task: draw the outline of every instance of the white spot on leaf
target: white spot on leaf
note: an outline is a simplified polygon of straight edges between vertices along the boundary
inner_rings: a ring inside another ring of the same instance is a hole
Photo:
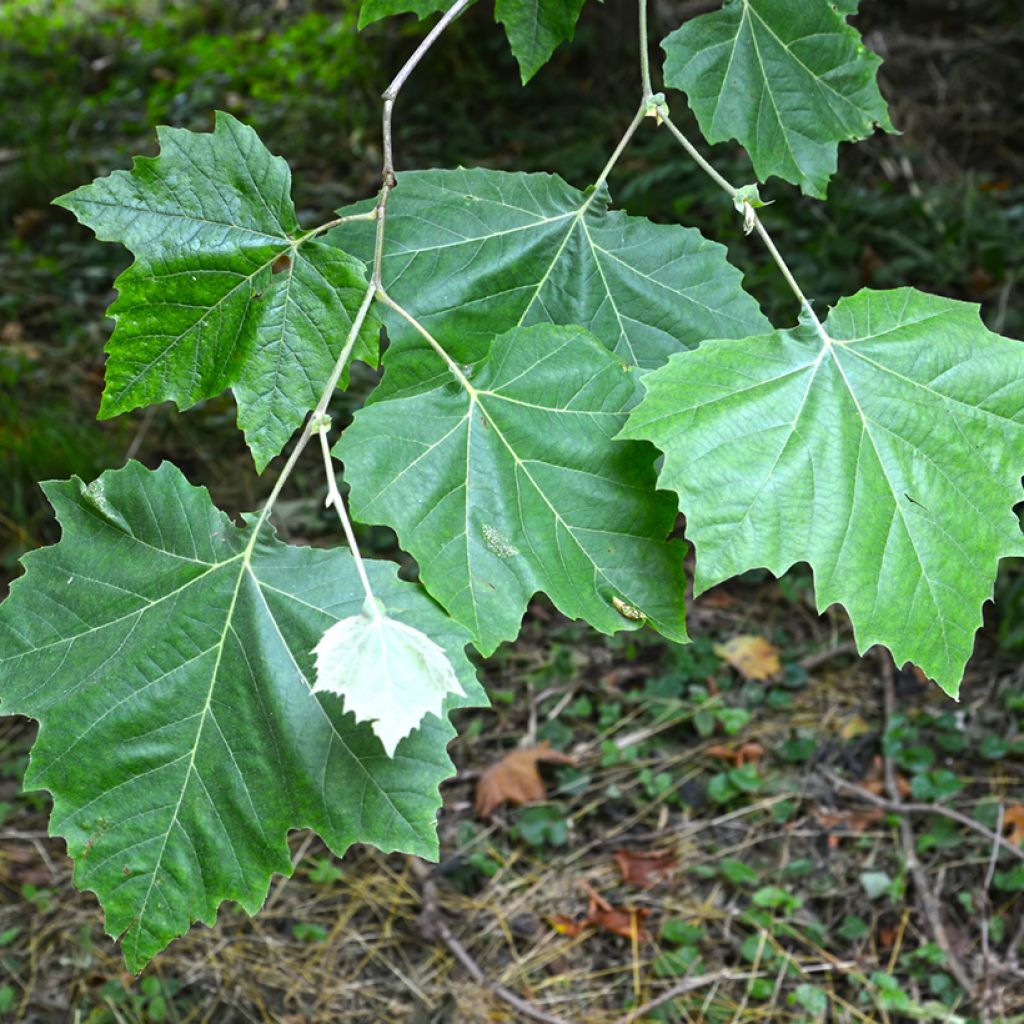
[[[501,558],[507,558],[516,556],[520,554],[519,550],[501,533],[490,525],[484,525],[483,534],[486,545],[494,554]]]

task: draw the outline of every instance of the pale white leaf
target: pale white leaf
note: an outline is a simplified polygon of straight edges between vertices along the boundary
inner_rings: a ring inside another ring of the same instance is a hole
[[[312,692],[331,692],[344,698],[346,711],[352,712],[357,721],[369,721],[389,757],[393,757],[398,743],[419,725],[428,712],[441,717],[445,698],[450,694],[466,696],[451,663],[443,649],[422,632],[386,615],[368,600],[362,613],[342,619],[328,629],[316,647],[316,681]]]

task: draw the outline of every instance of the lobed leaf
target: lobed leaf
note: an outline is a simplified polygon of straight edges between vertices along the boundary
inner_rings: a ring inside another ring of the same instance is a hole
[[[317,400],[330,375],[368,282],[362,262],[301,233],[290,196],[290,173],[286,163],[268,152],[254,131],[227,114],[219,113],[212,134],[162,127],[158,131],[162,154],[154,158],[136,158],[131,171],[116,171],[57,200],[102,240],[122,242],[137,259],[115,282],[120,295],[108,312],[117,325],[105,349],[109,355],[100,418],[110,417],[147,404],[171,399],[182,409],[231,387],[239,406],[239,421],[259,471],[279,452]],[[354,354],[375,365],[377,324],[369,318]]]
[[[774,175],[800,186],[804,193],[824,198],[830,176],[836,171],[838,143],[866,138],[877,126],[893,131],[886,104],[877,87],[877,71],[882,59],[865,48],[858,32],[845,19],[856,10],[858,0],[845,0],[841,5],[827,0],[726,0],[722,9],[690,20],[665,39],[665,84],[685,92],[705,138],[711,143],[734,139],[747,149],[761,182]]]
[[[512,328],[540,323],[578,324],[588,329],[622,360],[645,369],[660,365],[674,352],[695,346],[708,337],[743,337],[771,329],[755,302],[741,287],[741,274],[727,262],[725,246],[705,240],[696,229],[657,224],[610,209],[608,191],[582,193],[554,175],[461,169],[402,173],[389,205],[382,277],[389,293],[424,324],[456,358],[468,362],[482,357],[494,337]],[[372,226],[356,221],[329,232],[328,239],[363,258],[371,257],[374,240]],[[400,318],[387,319],[391,339],[413,338],[414,331]]]
[[[59,544],[26,556],[26,571],[0,609],[0,696],[4,713],[29,715],[41,722],[25,785],[53,793],[52,833],[65,837],[78,887],[95,891],[105,910],[107,932],[120,938],[129,969],[136,971],[195,919],[212,925],[223,900],[236,900],[252,914],[262,905],[272,873],[292,871],[286,836],[292,828],[312,827],[338,855],[355,841],[435,857],[438,786],[453,771],[445,747],[455,733],[447,720],[431,716],[388,757],[369,725],[356,723],[335,695],[312,696],[313,647],[332,624],[360,612],[363,591],[348,552],[284,546],[267,526],[256,533],[253,516],[238,528],[169,463],[153,472],[131,463],[86,485],[76,479],[44,485],[64,530]],[[393,618],[432,637],[453,664],[468,698],[448,697],[443,708],[486,703],[463,649],[469,638],[413,584],[400,582],[391,563],[368,564],[372,584]]]
[[[524,86],[550,58],[561,43],[572,41],[579,15],[585,0],[495,0],[495,20],[503,25],[514,57],[519,66]],[[453,0],[363,0],[359,17],[359,29],[386,17],[406,13],[414,14],[421,20],[429,15],[446,11],[452,7]]]
[[[761,565],[779,576],[797,561],[808,561],[814,572],[819,610],[839,601],[848,609],[860,651],[876,643],[888,645],[899,662],[913,661],[955,696],[1002,557],[1024,554],[1015,503],[1020,502],[1024,452],[1024,346],[986,330],[975,306],[906,289],[881,292],[865,290],[838,303],[820,333],[812,324],[743,340],[712,340],[644,378],[647,395],[630,416],[622,437],[653,441],[666,456],[658,483],[676,492],[697,555],[695,592]]]
[[[512,52],[520,68],[522,83],[526,84],[551,57],[558,46],[573,39],[576,24],[585,0],[495,0],[495,20],[504,26]]]
[[[391,16],[409,13],[414,14],[421,20],[435,13],[446,11],[453,5],[454,0],[362,0],[357,28],[362,29],[375,22]]]
[[[354,515],[363,521],[393,526],[403,547],[418,560],[423,585],[470,632],[485,655],[516,635],[530,597],[543,590],[567,616],[583,619],[606,633],[637,627],[646,620],[672,640],[685,641],[683,545],[666,540],[676,521],[673,499],[655,492],[654,451],[647,446],[613,440],[637,395],[636,374],[581,328],[540,325],[512,330],[494,340],[488,353],[465,369],[471,387],[458,387],[436,352],[420,343],[401,338],[386,353],[383,382],[335,447],[345,465]]]

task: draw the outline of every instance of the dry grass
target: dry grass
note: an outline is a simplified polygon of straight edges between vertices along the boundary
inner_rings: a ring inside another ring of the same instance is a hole
[[[166,1019],[183,1022],[491,1022],[527,1019],[493,991],[492,982],[560,1021],[611,1024],[687,977],[659,977],[655,964],[672,945],[658,936],[665,920],[677,919],[704,929],[692,975],[710,976],[663,1020],[743,1022],[814,1019],[790,1002],[797,985],[810,983],[825,992],[832,1020],[854,1021],[906,1020],[877,999],[877,971],[892,973],[909,997],[928,1005],[930,970],[916,973],[908,954],[934,941],[895,824],[836,788],[825,769],[863,780],[878,749],[882,703],[874,660],[827,659],[783,712],[758,707],[739,737],[695,736],[690,704],[662,720],[634,698],[646,680],[665,671],[664,648],[653,644],[633,651],[605,644],[545,614],[491,671],[493,688],[514,690],[517,702],[463,718],[470,737],[452,748],[462,774],[444,790],[441,864],[435,868],[365,848],[352,848],[340,862],[341,877],[327,878],[323,866],[335,863],[315,835],[293,834],[294,877],[274,880],[266,907],[254,920],[226,906],[215,929],[197,928],[159,957],[145,974],[176,986]],[[109,999],[111,978],[138,995],[143,982],[126,977],[115,949],[101,934],[101,915],[92,896],[74,891],[60,841],[42,838],[46,810],[21,804],[7,822],[0,862],[0,931],[17,925],[21,932],[4,950],[20,1003],[11,1020],[150,1021],[143,1007]],[[1024,972],[1017,960],[1024,921],[1019,893],[984,893],[993,845],[968,829],[949,850],[921,854],[930,884],[940,897],[949,935],[977,990],[955,1011],[980,1020],[1008,1020],[1024,1012]],[[569,829],[566,845],[533,847],[514,836],[519,811],[500,812],[490,824],[473,820],[472,799],[475,776],[514,742],[530,741],[582,694],[595,702],[622,701],[622,714],[603,731],[594,719],[574,720],[571,749],[586,780],[570,794],[558,792],[550,769],[545,773]],[[693,629],[727,637],[759,623],[768,636],[784,628],[789,662],[835,648],[847,639],[841,620],[814,616],[803,599],[783,600],[774,584],[696,606]],[[644,788],[643,769],[669,773],[672,789],[695,794],[723,764],[709,749],[742,740],[761,745],[764,788],[721,807],[697,799],[671,806]],[[953,803],[971,815],[984,797],[1010,804],[1024,800],[1024,777],[1018,757],[984,763],[968,752],[956,764],[968,787]],[[582,917],[590,890],[620,908],[646,910],[647,935],[629,939],[593,930],[572,938],[552,926],[553,916]],[[975,659],[966,691],[965,727],[987,729],[1001,692],[1016,685],[1010,663],[996,654]],[[679,867],[649,892],[623,883],[612,853],[654,846],[676,850]],[[729,883],[718,870],[727,859],[748,864],[761,884],[782,885],[803,902],[789,914],[752,918],[752,887]],[[787,766],[776,756],[796,728],[814,734],[817,754],[806,766]],[[903,898],[868,900],[860,879],[864,871],[882,871],[905,882]],[[937,690],[901,679],[900,712],[948,706]],[[437,931],[438,915],[486,979],[475,981]],[[3,738],[7,751],[24,750],[31,736],[28,723],[8,722]],[[865,918],[869,933],[857,942],[839,935],[840,923],[849,912]],[[608,742],[640,755],[611,764]],[[52,891],[49,900],[26,898],[25,884]],[[955,896],[971,892],[978,912],[969,915]],[[489,878],[472,866],[480,854],[494,866]],[[567,653],[572,670],[561,676],[550,667]],[[918,814],[911,821],[920,838],[931,820]],[[1002,919],[996,942],[991,921]]]

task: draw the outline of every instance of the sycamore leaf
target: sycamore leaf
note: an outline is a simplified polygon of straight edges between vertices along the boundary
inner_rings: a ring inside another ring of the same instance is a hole
[[[675,849],[647,850],[633,850],[624,848],[614,852],[613,857],[620,870],[624,882],[645,889],[653,888],[674,872],[678,865],[678,855]]]
[[[1019,846],[1024,846],[1024,805],[1018,804],[1012,804],[1006,808],[1003,820],[1003,829],[1008,830],[1007,839]]]
[[[455,0],[363,0],[360,10],[358,28],[361,29],[386,17],[408,13],[414,14],[421,20],[435,13],[446,11],[452,6]]]
[[[744,337],[771,329],[753,299],[741,289],[741,274],[727,262],[725,247],[704,239],[695,229],[659,224],[610,210],[607,189],[585,195],[556,176],[471,169],[402,173],[389,206],[383,268],[383,283],[393,297],[427,326],[455,358],[468,363],[483,356],[494,337],[514,327],[540,323],[579,324],[593,333],[625,362],[647,369],[662,364],[669,355],[709,337]],[[333,230],[328,237],[363,259],[373,255],[373,226],[356,221]],[[397,341],[415,334],[404,320],[388,318],[388,335]]]
[[[262,905],[272,872],[290,873],[288,830],[312,827],[338,855],[356,841],[427,856],[436,856],[437,786],[453,770],[445,749],[454,732],[446,718],[427,717],[389,758],[368,724],[358,724],[334,696],[312,696],[312,648],[330,626],[359,612],[364,594],[348,552],[283,545],[267,526],[255,533],[253,516],[238,528],[169,463],[153,473],[131,462],[87,485],[76,479],[44,485],[64,530],[59,544],[25,556],[26,571],[0,609],[0,696],[4,713],[32,716],[41,724],[24,784],[53,793],[52,833],[65,837],[78,887],[94,891],[105,909],[107,933],[120,937],[129,969],[135,971],[196,919],[212,925],[223,900],[236,900],[252,914]],[[463,649],[469,638],[415,586],[398,580],[394,564],[369,563],[371,583],[393,618],[429,635],[446,653],[468,698],[448,696],[443,709],[485,702]]]
[[[136,158],[131,171],[116,171],[57,200],[104,241],[121,241],[136,257],[135,263],[116,280],[119,297],[108,312],[117,324],[107,346],[106,386],[100,411],[101,419],[167,399],[184,408],[232,387],[239,407],[239,420],[259,471],[276,455],[315,404],[329,376],[366,287],[365,267],[358,259],[301,233],[290,196],[290,173],[286,163],[268,152],[254,131],[227,114],[219,113],[212,134],[163,127],[157,130],[162,153],[156,158]],[[375,364],[377,324],[369,317],[354,355]]]
[[[566,764],[574,763],[572,757],[551,747],[547,740],[536,745],[511,751],[483,772],[478,781],[475,794],[474,809],[481,818],[489,819],[497,809],[507,803],[520,806],[531,802],[545,800],[546,790],[537,766],[539,762]]]
[[[624,908],[614,907],[586,883],[582,882],[581,887],[589,893],[590,899],[587,915],[578,920],[560,914],[552,916],[549,920],[553,928],[560,934],[575,938],[591,929],[604,930],[633,942],[647,942],[651,937],[643,925],[645,918],[651,914],[650,908]]]
[[[558,46],[573,39],[576,23],[585,0],[495,0],[495,20],[503,25],[513,54],[519,66],[524,86],[550,58]],[[448,10],[452,6],[453,0],[363,0],[359,17],[359,29],[386,17],[407,13],[415,14],[419,19]]]
[[[388,616],[368,600],[360,613],[338,621],[327,630],[316,646],[316,682],[312,692],[330,692],[343,697],[345,710],[353,713],[357,722],[369,721],[389,757],[394,757],[398,743],[418,727],[426,714],[442,717],[444,703],[449,694],[466,695],[445,651],[421,631]]]
[[[886,104],[876,82],[880,58],[865,48],[857,31],[845,21],[857,4],[838,5],[830,0],[726,0],[722,9],[688,21],[664,40],[666,85],[685,91],[705,138],[713,144],[733,138],[746,148],[761,182],[774,174],[801,187],[804,193],[824,198],[830,177],[836,171],[838,143],[866,138],[877,126],[893,131]]]
[[[986,330],[975,306],[906,289],[883,292],[865,290],[838,303],[820,334],[813,324],[743,340],[713,340],[645,377],[646,397],[633,412],[622,436],[653,441],[666,455],[659,484],[676,492],[696,554],[696,593],[749,569],[764,566],[779,576],[797,561],[809,562],[814,572],[819,610],[839,601],[848,609],[860,651],[876,643],[888,645],[898,662],[913,661],[955,696],[1001,558],[1024,553],[1015,505],[1022,497],[1020,480],[1024,465],[1024,346]]]
[[[471,388],[459,387],[436,352],[420,343],[398,341],[387,351],[383,381],[334,450],[345,464],[353,514],[362,521],[392,526],[404,548],[419,562],[422,583],[456,620],[468,627],[485,655],[516,635],[530,597],[543,590],[562,612],[607,633],[639,627],[645,619],[670,639],[685,641],[683,546],[667,539],[676,518],[672,496],[654,492],[653,448],[614,440],[637,396],[637,376],[580,327],[537,326],[512,330],[495,339],[488,354],[465,369]],[[634,610],[627,615],[615,602]]]
[[[713,652],[722,658],[746,679],[754,681],[767,681],[782,672],[778,648],[761,636],[744,634],[732,637],[724,643],[713,645]]]
[[[511,49],[519,65],[524,86],[550,58],[558,46],[573,39],[576,23],[585,0],[495,0],[495,20],[504,25]]]

